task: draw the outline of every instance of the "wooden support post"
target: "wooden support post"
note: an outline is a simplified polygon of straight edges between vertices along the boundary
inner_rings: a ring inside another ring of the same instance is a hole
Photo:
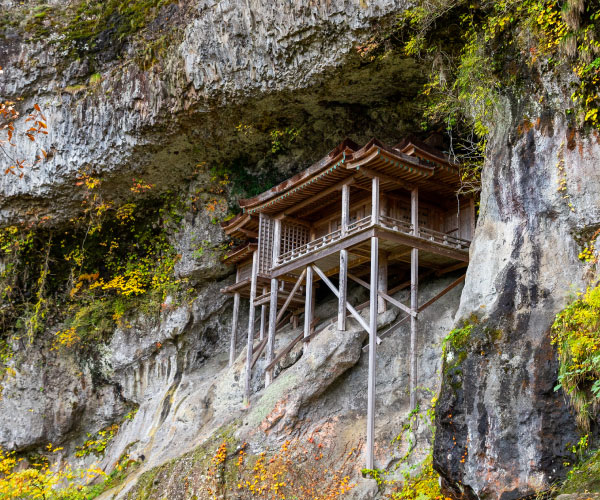
[[[266,327],[266,313],[267,309],[266,304],[262,304],[261,306],[260,325],[260,329],[259,338],[261,341],[264,339]],[[266,287],[263,287],[262,292],[263,295],[266,294]]]
[[[347,281],[348,251],[343,248],[340,252],[339,281],[338,313],[337,326],[338,330],[345,331],[346,329],[346,314],[347,292]]]
[[[410,351],[410,406],[411,410],[415,409],[417,405],[417,348],[418,320],[417,316],[411,314]],[[416,313],[418,309],[418,249],[413,248],[411,254],[411,310]],[[417,237],[419,233],[418,224],[418,188],[414,188],[411,193],[411,222],[413,226],[413,234]]]
[[[256,249],[253,253],[251,287],[249,303],[250,305],[249,312],[248,329],[247,352],[246,367],[244,393],[244,399],[247,404],[250,400],[251,373],[252,367],[252,360],[254,336],[255,310],[254,302],[256,297],[256,292],[258,268],[258,252]]]
[[[380,186],[379,177],[372,177],[372,209],[371,220],[372,224],[379,224],[379,219],[380,209],[379,211],[380,203]]]
[[[376,363],[377,327],[377,309],[378,295],[377,291],[378,279],[378,267],[379,240],[376,236],[371,238],[371,265],[370,288],[369,323],[368,394],[367,423],[366,462],[366,468],[370,469],[374,469],[374,446],[375,424]],[[373,186],[375,192],[375,181]]]
[[[348,257],[348,252],[345,248],[340,251],[339,278],[338,323],[337,329],[342,331],[346,330],[347,275]],[[348,229],[349,221],[350,191],[350,187],[347,183],[342,186],[341,231],[342,237],[346,236]]]
[[[313,268],[309,265],[306,269],[305,311],[304,330],[304,338],[307,338],[311,333],[311,326],[313,319],[314,308],[313,295]]]
[[[274,346],[277,321],[277,304],[278,282],[277,278],[271,278],[271,291],[270,300],[269,319],[268,338],[266,356],[266,361],[267,365],[271,364],[274,356]],[[280,254],[281,236],[281,220],[275,220],[274,224],[273,241],[273,264],[275,264]],[[268,387],[272,381],[272,370],[267,370],[265,374],[265,387]]]
[[[237,333],[239,313],[240,297],[240,293],[236,292],[234,295],[233,314],[232,321],[231,340],[230,345],[229,362],[229,366],[232,366],[235,360],[237,337]]]
[[[388,261],[387,254],[383,251],[379,258],[378,288],[378,292],[383,292],[381,293],[387,294],[388,282]],[[378,313],[384,313],[387,309],[387,305],[386,300],[382,297],[378,295]]]
[[[341,231],[343,236],[347,235],[347,230],[349,223],[350,192],[350,187],[347,183],[342,186],[342,199],[341,222]]]

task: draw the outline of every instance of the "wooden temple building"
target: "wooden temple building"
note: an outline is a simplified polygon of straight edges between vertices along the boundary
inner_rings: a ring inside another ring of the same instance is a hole
[[[324,158],[300,173],[253,198],[240,201],[242,213],[222,225],[226,233],[241,243],[223,259],[237,267],[236,282],[221,291],[234,296],[234,313],[231,338],[230,365],[235,359],[240,299],[247,298],[250,304],[246,354],[245,397],[249,401],[251,375],[254,364],[263,353],[266,357],[265,385],[271,384],[274,366],[297,342],[308,341],[320,331],[315,328],[314,308],[315,286],[327,286],[338,298],[337,328],[342,336],[348,316],[352,317],[369,333],[368,352],[369,357],[366,468],[373,468],[376,348],[381,339],[405,321],[410,321],[410,402],[413,409],[416,405],[417,369],[416,351],[419,313],[464,280],[464,275],[422,305],[417,300],[419,277],[458,270],[467,266],[475,219],[474,201],[472,197],[459,195],[460,179],[458,166],[439,151],[415,139],[406,139],[392,147],[373,139],[362,148],[347,139]],[[276,331],[287,321],[298,323],[303,316],[303,330],[293,342],[279,353],[274,352]],[[347,301],[347,287],[349,278],[370,290],[368,303],[354,306]],[[397,323],[383,332],[377,332],[377,315],[389,306],[396,307],[403,313]],[[410,285],[410,304],[404,304],[392,297],[395,292]],[[388,289],[388,280],[403,277],[402,283]],[[362,317],[359,309],[368,309],[368,320]],[[260,306],[260,321],[256,316],[256,306]],[[330,278],[337,276],[337,288]]]

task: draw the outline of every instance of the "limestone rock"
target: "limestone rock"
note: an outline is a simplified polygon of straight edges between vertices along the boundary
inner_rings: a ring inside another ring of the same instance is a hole
[[[464,361],[447,363],[437,411],[434,463],[444,478],[448,491],[466,498],[518,498],[545,489],[565,474],[564,462],[573,462],[566,444],[578,441],[574,420],[562,392],[555,392],[558,366],[554,347],[550,343],[550,330],[555,314],[567,304],[572,293],[585,287],[586,266],[577,259],[581,242],[591,235],[600,222],[600,174],[597,168],[600,158],[600,146],[594,134],[584,136],[571,130],[562,114],[542,114],[538,123],[520,127],[523,109],[508,100],[503,103],[504,117],[498,124],[490,144],[490,158],[484,169],[480,215],[471,252],[470,264],[457,318],[462,320],[479,317],[463,350]],[[564,179],[567,191],[558,189]]]

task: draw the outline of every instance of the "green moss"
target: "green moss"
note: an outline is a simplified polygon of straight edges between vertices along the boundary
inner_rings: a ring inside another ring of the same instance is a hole
[[[461,327],[453,329],[442,341],[442,355],[444,362],[444,373],[457,375],[461,374],[460,366],[467,357],[467,346],[471,337],[474,326],[480,322],[476,316],[463,320]]]
[[[113,47],[127,37],[141,30],[156,18],[162,7],[174,1],[172,0],[83,0],[70,7],[66,14],[68,21],[62,29],[63,43],[67,48],[81,55],[88,52],[93,52],[104,49],[107,36]]]
[[[79,85],[74,85],[65,87],[63,90],[68,93],[74,95],[82,91],[87,89],[87,86],[82,84],[77,84]]]
[[[89,84],[91,85],[95,85],[101,82],[102,81],[102,77],[100,73],[95,73],[91,75],[89,79]]]

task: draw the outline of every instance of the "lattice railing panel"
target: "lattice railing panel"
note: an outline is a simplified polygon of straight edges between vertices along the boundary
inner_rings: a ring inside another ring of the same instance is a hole
[[[309,239],[309,231],[307,227],[302,225],[297,224],[283,223],[282,225],[280,255],[294,250],[308,243]]]
[[[263,214],[260,214],[259,223],[259,257],[258,270],[259,274],[268,274],[272,266],[273,238],[274,220]]]

